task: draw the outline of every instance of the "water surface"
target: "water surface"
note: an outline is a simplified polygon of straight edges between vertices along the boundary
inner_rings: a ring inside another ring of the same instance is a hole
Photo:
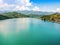
[[[15,19],[11,19],[5,20],[0,21],[0,45],[59,45],[60,43],[60,24],[48,22],[45,22],[39,19],[31,18],[19,18]]]

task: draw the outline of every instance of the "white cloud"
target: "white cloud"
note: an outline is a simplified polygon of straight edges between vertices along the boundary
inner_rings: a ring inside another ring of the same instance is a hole
[[[32,2],[31,4],[30,0],[16,0],[15,3],[16,1],[16,6],[14,10],[21,10],[19,11],[26,10],[30,10],[31,5],[32,7]]]
[[[21,11],[26,10],[30,10],[29,7],[22,6],[20,7],[21,6],[17,6],[13,9],[16,11],[20,10]]]
[[[56,10],[50,10],[47,12],[60,12],[60,8],[56,8]]]
[[[58,8],[57,7],[56,12],[60,12],[60,8]]]
[[[15,3],[17,4],[9,4],[4,2],[4,0],[0,0],[0,10],[4,11],[8,10],[6,11],[10,10],[8,11],[12,10],[11,11],[15,10],[13,11],[18,10],[31,10],[29,8],[32,4],[31,5],[30,0],[15,0]]]
[[[36,11],[40,11],[40,8],[36,6],[31,10]]]
[[[24,6],[31,6],[32,4],[31,5],[30,0],[17,0],[15,1],[17,5]]]
[[[0,10],[2,11],[9,10],[10,7],[12,7],[12,5],[10,5],[4,2],[4,0],[0,0]]]
[[[0,0],[0,4],[4,3],[3,2],[3,0]]]
[[[14,4],[9,4],[5,2],[3,1],[5,0],[0,0],[0,10],[5,11],[16,11],[21,10],[19,11],[26,10],[31,10],[36,11],[40,11],[40,8],[37,6],[33,6],[31,2],[29,1],[31,0],[17,0],[13,1],[16,3]],[[32,7],[32,8],[31,9],[31,7]]]
[[[11,4],[3,3],[5,4],[0,4],[0,9],[1,11],[5,11],[12,10],[14,6],[13,4],[9,5]]]
[[[45,12],[60,12],[60,8],[57,8],[54,10],[55,9],[51,10],[42,10]]]
[[[57,8],[56,10],[48,10],[48,9],[47,10],[40,10],[40,7],[39,6],[34,6],[34,4],[30,2],[30,0],[14,0],[14,3],[13,4],[9,4],[7,2],[5,2],[5,0],[0,0],[0,9],[1,11],[17,11],[20,10],[20,11],[23,11],[23,10],[29,10],[29,11],[32,10],[32,11],[47,11],[47,12],[60,12],[60,8]],[[7,1],[7,0],[6,1]]]

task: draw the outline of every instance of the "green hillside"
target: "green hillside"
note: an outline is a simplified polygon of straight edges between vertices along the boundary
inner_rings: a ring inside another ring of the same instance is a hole
[[[0,14],[0,20],[8,19],[15,18],[37,18],[45,21],[54,22],[60,23],[60,14],[56,13],[48,15],[37,15],[31,14],[27,15],[16,12],[6,12],[8,13],[4,13]]]
[[[43,16],[40,17],[40,18],[45,21],[55,22],[60,23],[60,14],[56,13],[54,14]]]
[[[6,13],[2,13],[0,16],[0,21],[2,19],[6,19],[17,18],[37,18],[41,16],[32,14],[27,15],[16,12],[8,12]]]

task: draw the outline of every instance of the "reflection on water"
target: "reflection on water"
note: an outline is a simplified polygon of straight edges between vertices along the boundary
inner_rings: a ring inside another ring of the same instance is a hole
[[[45,22],[38,19],[30,18],[20,18],[16,19],[12,19],[0,21],[0,45],[50,45],[48,44],[53,45],[53,44],[56,45],[60,44],[60,24],[48,22]]]

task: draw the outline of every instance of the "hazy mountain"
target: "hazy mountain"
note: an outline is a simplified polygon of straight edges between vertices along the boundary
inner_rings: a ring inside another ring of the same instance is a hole
[[[41,15],[47,15],[55,13],[53,12],[48,12],[36,11],[15,11],[17,12],[28,15],[29,14]],[[2,13],[8,12],[10,11],[0,11],[0,15]],[[10,12],[12,12],[11,10]]]
[[[55,13],[53,12],[48,12],[36,11],[17,11],[22,13],[25,14],[30,14],[41,15],[47,15]]]

